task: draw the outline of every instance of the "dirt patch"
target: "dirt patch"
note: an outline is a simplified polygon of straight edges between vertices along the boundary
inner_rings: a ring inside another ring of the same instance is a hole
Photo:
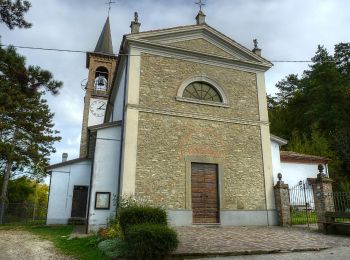
[[[26,231],[0,230],[0,260],[10,260],[25,259],[29,260],[60,259],[73,259],[69,257],[57,252],[52,243],[52,242],[46,240],[42,240],[38,237]]]

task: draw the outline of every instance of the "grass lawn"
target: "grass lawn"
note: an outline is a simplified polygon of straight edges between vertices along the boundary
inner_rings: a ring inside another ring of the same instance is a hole
[[[307,212],[307,213],[304,211],[293,211],[291,215],[292,225],[301,225],[309,223],[311,224],[313,223],[317,223],[317,216],[315,212]]]
[[[26,230],[44,239],[52,241],[55,247],[60,251],[67,255],[70,255],[78,258],[79,259],[95,259],[101,260],[105,259],[109,259],[97,248],[96,236],[92,236],[80,238],[76,238],[68,240],[69,236],[73,230],[73,226],[56,226],[34,225],[6,225],[4,226],[0,226],[0,230],[3,229],[22,230]]]

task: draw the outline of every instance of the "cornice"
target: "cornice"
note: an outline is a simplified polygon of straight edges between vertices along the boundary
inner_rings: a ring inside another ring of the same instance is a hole
[[[229,123],[254,126],[269,125],[269,122],[257,120],[253,120],[238,118],[220,117],[213,115],[209,115],[200,113],[188,112],[184,112],[167,109],[161,109],[149,107],[145,107],[140,105],[132,104],[127,104],[126,107],[128,109],[134,109],[139,111],[142,112],[165,115],[181,117],[197,119],[200,119],[210,121],[222,122]]]

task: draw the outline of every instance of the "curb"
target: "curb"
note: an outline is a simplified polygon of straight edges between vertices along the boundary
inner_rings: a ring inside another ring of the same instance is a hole
[[[299,248],[283,250],[281,249],[254,250],[232,251],[217,252],[199,253],[174,253],[170,255],[168,259],[182,259],[190,257],[195,258],[211,257],[228,256],[252,255],[274,254],[281,253],[301,252],[310,251],[319,251],[331,248],[333,247],[314,247],[312,248]]]

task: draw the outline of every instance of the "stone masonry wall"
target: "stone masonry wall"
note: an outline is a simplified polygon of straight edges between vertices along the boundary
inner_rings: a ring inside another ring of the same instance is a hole
[[[224,57],[233,58],[233,56],[227,52],[214,45],[203,39],[196,39],[192,40],[189,40],[171,43],[169,45],[189,50],[197,51],[198,52],[202,52],[213,55],[219,55]]]
[[[224,195],[222,209],[259,210],[265,209],[265,201],[263,167],[260,132],[259,126],[230,123],[182,117],[180,113],[194,113],[209,117],[236,118],[254,120],[259,119],[255,74],[219,67],[163,57],[147,55],[141,55],[140,107],[151,109],[147,112],[139,111],[138,141],[136,175],[136,195],[146,197],[155,204],[163,204],[168,208],[181,209],[185,208],[185,188],[186,184],[185,161],[185,156],[205,156],[217,159],[224,170]],[[195,104],[177,101],[175,97],[178,89],[186,78],[203,75],[217,82],[225,89],[230,104],[230,108]],[[176,111],[177,115],[170,115],[165,111]]]
[[[257,98],[256,79],[255,74],[231,69],[208,65],[187,61],[151,55],[142,55],[141,62],[140,105],[146,107],[150,107],[159,109],[174,110],[180,112],[185,112],[198,113],[233,118],[239,118],[251,120],[259,120],[259,115]],[[194,76],[205,76],[217,82],[226,92],[230,106],[229,108],[204,105],[175,101],[178,89],[183,81]]]

